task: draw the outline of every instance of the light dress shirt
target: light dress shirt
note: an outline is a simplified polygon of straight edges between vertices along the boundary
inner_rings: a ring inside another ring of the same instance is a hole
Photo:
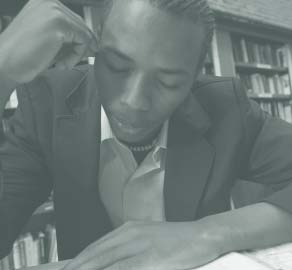
[[[100,197],[111,220],[115,228],[130,220],[142,220],[161,221],[165,220],[163,190],[165,171],[165,163],[167,143],[168,121],[164,123],[161,130],[156,144],[139,166],[129,148],[117,140],[111,129],[109,121],[103,108],[101,110],[101,140],[100,153],[99,186]]]

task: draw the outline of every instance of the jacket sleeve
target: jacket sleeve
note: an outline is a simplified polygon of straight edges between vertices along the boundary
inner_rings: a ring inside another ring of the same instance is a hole
[[[244,111],[246,116],[244,120],[246,135],[246,144],[244,147],[246,151],[246,158],[242,168],[244,172],[242,179],[260,184],[264,186],[266,190],[262,195],[257,198],[258,202],[262,201],[270,203],[284,209],[292,214],[292,125],[285,121],[271,116],[262,110],[255,101],[246,99]]]
[[[50,193],[51,187],[48,170],[43,160],[41,150],[36,136],[34,130],[34,113],[31,99],[28,92],[24,89],[19,89],[18,94],[19,106],[13,117],[7,122],[4,134],[4,141],[0,142],[0,258],[5,257],[10,251],[15,240],[33,212],[40,204],[46,200]]]

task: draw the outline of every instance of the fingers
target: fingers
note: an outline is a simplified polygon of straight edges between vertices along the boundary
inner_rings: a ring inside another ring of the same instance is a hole
[[[93,33],[85,23],[83,19],[78,15],[76,14],[60,2],[58,1],[57,0],[59,8],[61,12],[67,15],[68,22],[73,24],[76,28],[77,29],[79,29],[79,34],[86,33],[87,37],[85,36],[83,37],[88,39],[87,45],[88,49],[95,53],[97,52],[98,48],[98,44],[96,38],[96,37]],[[78,36],[75,38],[77,38],[76,42],[78,42]],[[81,34],[80,37],[82,37]]]
[[[64,270],[90,269],[94,269],[98,270],[108,266],[114,263],[137,255],[144,252],[148,248],[149,244],[148,240],[144,238],[130,230],[123,228],[113,232],[102,239],[92,244],[76,257]]]
[[[73,49],[70,54],[63,54],[62,58],[56,59],[60,64],[65,66],[68,68],[72,68],[85,57],[95,56],[99,48],[96,38],[89,28],[87,27],[82,19],[60,3],[59,9],[62,13],[66,14],[66,19],[64,18],[66,22],[65,26],[62,31],[63,37],[62,41],[66,44],[67,43],[73,45]],[[65,49],[70,47],[66,46],[65,45]],[[63,56],[66,55],[66,57]]]
[[[92,32],[86,25],[82,18],[76,14],[60,2],[56,0],[30,0],[23,10],[19,17],[23,17],[24,19],[33,17],[36,12],[47,16],[48,21],[47,25],[51,25],[50,30],[51,31],[56,33],[51,36],[58,44],[59,51],[56,54],[52,61],[52,63],[59,67],[71,69],[85,57],[95,56],[98,50],[98,43],[95,36]]]
[[[127,239],[121,235],[120,236],[116,236],[101,244],[96,242],[90,245],[77,256],[71,263],[66,266],[64,270],[75,270],[80,269],[80,267],[86,264],[87,266],[94,265],[97,270],[99,266],[106,265],[123,257],[123,252],[120,252],[120,250],[125,250],[124,247],[127,241],[131,239]]]
[[[97,270],[101,270],[110,266],[113,264],[117,263],[118,261],[122,261],[135,256],[137,255],[137,250],[136,252],[135,248],[131,248],[131,250],[127,247],[121,246],[110,249],[110,252],[104,252],[95,256],[95,257],[90,260],[89,260],[74,264],[70,263],[64,270],[68,269],[77,270],[87,270],[92,269]]]
[[[71,68],[75,66],[79,62],[86,57],[95,56],[97,50],[97,46],[95,41],[88,35],[81,30],[76,28],[75,27],[73,31],[72,29],[70,34],[68,31],[62,33],[62,37],[60,37],[62,45],[60,50],[55,58],[55,62],[57,66],[63,66],[67,68]]]

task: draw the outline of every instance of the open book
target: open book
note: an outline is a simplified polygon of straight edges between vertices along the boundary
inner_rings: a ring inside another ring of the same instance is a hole
[[[272,268],[267,267],[261,264],[247,256],[239,253],[230,253],[204,266],[195,269],[198,270],[252,270],[271,270]],[[60,270],[63,268],[66,263],[62,262],[58,262],[60,263],[55,263],[38,266],[29,268],[26,268],[26,270]]]
[[[198,268],[195,269],[198,270],[271,270],[274,268],[271,268],[247,256],[240,253],[232,252],[208,264]]]
[[[221,257],[214,261],[206,265],[199,267],[193,270],[280,270],[292,270],[292,243],[288,243],[290,244],[286,244],[270,248],[261,250],[257,250],[252,252],[241,253],[233,252]],[[25,269],[28,270],[60,270],[70,261],[63,261],[61,262],[38,266]]]

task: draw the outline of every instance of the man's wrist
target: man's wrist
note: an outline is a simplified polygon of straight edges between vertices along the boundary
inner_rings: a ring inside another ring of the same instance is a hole
[[[203,240],[210,244],[210,245],[215,250],[219,257],[220,256],[229,252],[232,250],[230,243],[232,243],[230,230],[226,227],[221,225],[216,222],[216,216],[209,216],[204,218],[203,218],[195,222],[199,227],[200,229],[201,236]]]

